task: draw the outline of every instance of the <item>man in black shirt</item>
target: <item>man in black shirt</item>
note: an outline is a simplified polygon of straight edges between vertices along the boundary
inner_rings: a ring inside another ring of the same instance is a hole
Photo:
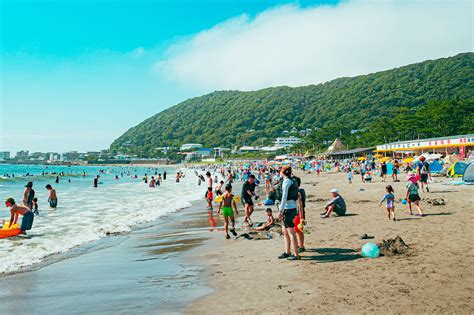
[[[241,198],[244,205],[245,211],[245,218],[243,222],[247,222],[250,226],[251,225],[253,224],[250,217],[254,210],[254,205],[251,197],[255,197],[255,199],[258,199],[258,197],[255,193],[255,188],[256,186],[255,181],[255,177],[254,175],[250,175],[248,180],[243,184]]]

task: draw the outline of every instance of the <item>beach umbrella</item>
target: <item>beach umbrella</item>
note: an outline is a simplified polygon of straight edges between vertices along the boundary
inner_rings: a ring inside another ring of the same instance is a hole
[[[380,154],[376,154],[372,157],[376,158],[380,158],[384,155]]]
[[[357,159],[357,160],[362,161],[366,160],[366,158],[364,157],[360,157],[358,158]]]
[[[386,162],[390,160],[390,157],[384,157],[382,158],[381,158],[377,161],[381,163],[383,162]]]
[[[414,161],[415,159],[412,157],[407,157],[409,158],[405,158],[403,161],[403,163],[410,163]]]

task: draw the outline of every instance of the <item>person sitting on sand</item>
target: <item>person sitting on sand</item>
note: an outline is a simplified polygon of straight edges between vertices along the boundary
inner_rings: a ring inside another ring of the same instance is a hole
[[[31,211],[30,208],[24,205],[16,205],[14,198],[8,198],[5,203],[6,207],[10,207],[10,214],[11,212],[10,222],[8,228],[17,223],[19,214],[23,216],[23,217],[20,229],[21,230],[21,234],[26,235],[26,230],[31,230],[34,219],[34,215]]]
[[[267,231],[274,226],[274,219],[271,207],[266,209],[267,218],[265,223],[262,223],[253,230],[260,231]]]
[[[364,175],[364,182],[369,182],[369,184],[372,180],[372,177],[370,173],[371,172],[366,172]]]
[[[46,188],[49,192],[48,202],[51,208],[56,208],[58,203],[57,194],[56,195],[56,190],[52,188],[52,187],[49,183],[48,185],[47,183]]]
[[[419,207],[419,202],[421,199],[419,195],[418,188],[417,180],[415,174],[409,174],[408,178],[408,182],[406,186],[406,194],[405,198],[408,202],[408,206],[410,215],[413,215],[412,208],[412,203],[415,203],[414,204],[417,209],[419,213],[419,214],[416,215],[419,216],[423,217],[424,215],[420,206]]]
[[[325,212],[321,213],[321,218],[329,218],[330,214],[334,211],[338,216],[342,216],[345,215],[346,211],[346,204],[342,196],[340,195],[339,194],[338,189],[333,189],[329,192],[331,192],[333,197],[327,204],[325,208]]]
[[[233,235],[237,236],[235,229],[235,225],[234,210],[236,215],[238,213],[237,206],[234,200],[234,196],[232,193],[232,187],[229,183],[225,186],[225,190],[226,190],[222,196],[222,200],[219,205],[217,213],[221,213],[221,209],[224,217],[224,227],[226,235],[226,239],[231,239],[228,232],[228,228],[229,218],[230,218],[232,224],[232,228],[230,230]]]

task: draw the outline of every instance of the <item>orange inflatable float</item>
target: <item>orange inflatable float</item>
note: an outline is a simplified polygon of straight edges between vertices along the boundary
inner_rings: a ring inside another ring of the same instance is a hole
[[[9,222],[5,222],[2,228],[1,230],[0,228],[0,239],[6,238],[18,235],[20,234],[20,226],[19,224],[15,224],[8,228]]]

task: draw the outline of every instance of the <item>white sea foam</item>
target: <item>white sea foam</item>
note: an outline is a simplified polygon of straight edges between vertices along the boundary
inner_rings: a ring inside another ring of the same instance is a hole
[[[128,179],[114,182],[109,181],[95,189],[91,187],[91,180],[87,179],[87,185],[64,184],[57,185],[59,206],[56,210],[50,210],[46,205],[47,191],[42,187],[36,189],[36,194],[40,202],[40,215],[35,218],[33,228],[29,234],[32,238],[24,239],[19,237],[0,240],[0,274],[14,272],[24,267],[39,263],[52,254],[65,252],[79,245],[100,239],[110,233],[130,232],[133,227],[139,224],[152,221],[168,213],[190,206],[190,202],[199,198],[204,193],[196,185],[196,179],[192,174],[188,174],[178,185],[171,176],[162,186],[150,188],[139,179]],[[7,219],[9,214],[6,207],[0,213],[0,217]],[[21,194],[21,188],[15,186],[17,199]]]

